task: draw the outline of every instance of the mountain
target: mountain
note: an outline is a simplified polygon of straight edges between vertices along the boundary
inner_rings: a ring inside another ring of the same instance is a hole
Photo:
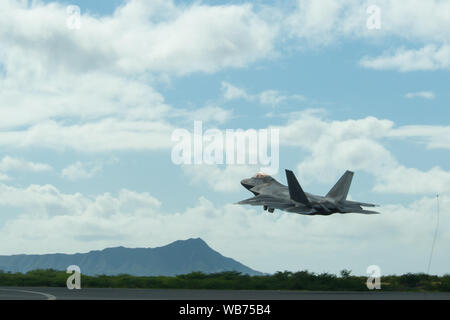
[[[163,275],[170,276],[198,271],[205,273],[213,273],[225,271],[237,271],[245,274],[254,275],[262,274],[230,258],[225,257],[211,248],[200,238],[176,241],[165,246],[153,248],[131,248],[119,247],[109,248],[99,251],[91,251],[87,253],[67,254],[21,255],[0,256],[0,270],[23,273],[37,269],[48,269],[65,270],[70,265],[79,265],[82,274],[91,275],[103,274],[108,275],[127,274],[139,276],[152,276]]]

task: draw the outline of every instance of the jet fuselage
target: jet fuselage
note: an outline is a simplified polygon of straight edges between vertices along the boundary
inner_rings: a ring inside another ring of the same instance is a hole
[[[288,181],[288,186],[282,184],[269,175],[262,174],[258,174],[251,178],[241,180],[241,185],[253,193],[255,197],[239,202],[238,204],[262,205],[264,209],[272,213],[275,209],[279,209],[288,212],[310,215],[329,215],[335,213],[347,213],[351,212],[362,213],[378,213],[373,211],[364,210],[361,206],[376,206],[371,204],[345,200],[347,195],[353,173],[349,171],[346,172],[326,196],[315,195],[307,192],[303,192],[295,177],[291,171],[286,170]]]

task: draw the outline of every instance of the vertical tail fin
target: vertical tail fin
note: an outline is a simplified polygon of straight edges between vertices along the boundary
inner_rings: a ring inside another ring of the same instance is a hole
[[[338,201],[341,201],[346,199],[352,180],[353,174],[355,174],[351,171],[347,170],[341,177],[327,194],[326,197],[332,198]]]
[[[307,206],[310,206],[310,203],[297,180],[293,172],[289,170],[285,170],[287,179],[290,196],[291,199],[299,203],[301,203]]]

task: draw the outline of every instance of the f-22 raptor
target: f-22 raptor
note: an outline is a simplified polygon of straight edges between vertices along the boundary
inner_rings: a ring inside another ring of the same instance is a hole
[[[283,185],[269,175],[262,173],[258,173],[251,178],[242,180],[241,184],[256,196],[239,202],[237,204],[261,205],[272,214],[275,209],[306,215],[330,215],[334,213],[342,213],[380,214],[379,212],[366,210],[361,207],[376,207],[377,205],[373,204],[346,200],[353,176],[353,172],[347,170],[337,182],[325,196],[319,196],[304,192],[293,172],[285,169],[288,186]]]

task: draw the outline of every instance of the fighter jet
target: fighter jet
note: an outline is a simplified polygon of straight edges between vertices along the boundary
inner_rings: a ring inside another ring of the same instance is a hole
[[[258,173],[251,178],[242,180],[241,184],[256,196],[236,203],[242,205],[247,204],[256,206],[260,205],[271,213],[276,209],[306,215],[330,215],[334,213],[349,213],[376,214],[380,212],[366,210],[361,207],[376,207],[377,205],[373,204],[346,200],[354,172],[346,171],[337,182],[325,196],[319,196],[304,192],[293,172],[285,169],[288,186],[283,185],[269,175],[262,173]]]

